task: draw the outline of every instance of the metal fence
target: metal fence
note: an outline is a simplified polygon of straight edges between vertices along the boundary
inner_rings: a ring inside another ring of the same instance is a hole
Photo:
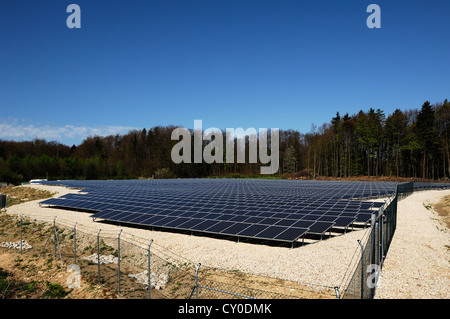
[[[67,285],[77,288],[76,278],[83,278],[83,282],[101,289],[111,298],[140,299],[148,298],[157,299],[185,299],[189,298],[210,299],[250,298],[261,299],[337,298],[333,287],[287,281],[275,278],[229,271],[205,266],[189,261],[152,241],[141,238],[120,230],[102,229],[95,230],[88,226],[57,218],[44,220],[42,216],[13,216],[2,214],[2,223],[9,219],[8,232],[2,232],[0,227],[0,243],[8,240],[13,243],[20,254],[25,254],[37,260],[42,260],[57,267],[73,272],[73,282]]]
[[[416,189],[417,191],[416,185],[417,187],[417,183],[411,182],[407,183],[405,183],[399,184],[397,186],[396,193],[398,200],[401,200],[407,197],[412,194]]]

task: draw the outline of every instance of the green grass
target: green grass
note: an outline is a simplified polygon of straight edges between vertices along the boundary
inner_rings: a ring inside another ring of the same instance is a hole
[[[45,297],[54,298],[63,298],[67,296],[70,292],[71,291],[67,291],[59,284],[55,283],[51,283],[47,281],[46,284],[46,288],[47,288],[44,294]]]

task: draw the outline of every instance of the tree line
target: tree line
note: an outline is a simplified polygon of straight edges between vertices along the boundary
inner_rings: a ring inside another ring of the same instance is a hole
[[[450,177],[450,103],[446,98],[443,102],[432,104],[427,100],[420,109],[396,110],[391,114],[387,115],[380,109],[371,108],[353,115],[337,113],[330,121],[318,127],[313,125],[311,132],[303,133],[296,130],[279,130],[279,169],[276,175],[307,178],[328,177],[372,176],[407,177],[438,180]],[[260,168],[264,163],[248,163],[248,147],[245,148],[247,160],[243,163],[199,163],[185,163],[175,164],[171,159],[172,147],[179,141],[170,139],[175,126],[156,126],[150,129],[134,130],[122,135],[98,136],[89,136],[79,145],[68,146],[57,142],[38,139],[20,142],[0,140],[0,182],[18,183],[37,178],[60,179],[102,179],[155,178],[192,178],[217,176],[240,177],[259,177]]]

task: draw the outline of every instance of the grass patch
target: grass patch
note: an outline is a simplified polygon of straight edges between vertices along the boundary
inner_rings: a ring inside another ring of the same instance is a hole
[[[70,292],[71,291],[67,291],[59,284],[55,283],[51,283],[47,281],[46,284],[46,289],[43,295],[46,297],[59,299],[62,298],[66,297]]]
[[[434,209],[441,218],[446,227],[450,229],[450,206],[449,204],[450,200],[450,196],[447,196],[444,198],[438,203],[434,205]]]
[[[7,194],[7,208],[14,205],[23,203],[29,201],[44,199],[52,197],[56,194],[49,191],[37,189],[29,187],[23,186],[8,186],[0,188],[0,194]]]

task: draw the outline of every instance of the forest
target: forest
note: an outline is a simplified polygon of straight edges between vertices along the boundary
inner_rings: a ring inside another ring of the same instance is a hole
[[[312,179],[321,177],[342,178],[357,176],[404,178],[413,178],[433,180],[448,180],[450,173],[450,102],[446,99],[433,105],[427,100],[421,107],[404,110],[396,109],[392,114],[387,114],[382,110],[373,108],[350,115],[337,113],[328,122],[318,126],[312,125],[310,132],[304,133],[292,129],[280,130],[279,151],[279,169],[275,177]],[[247,160],[243,163],[185,163],[175,164],[171,159],[171,149],[178,141],[170,139],[175,126],[156,126],[148,129],[130,131],[125,135],[94,136],[86,137],[80,145],[65,145],[58,142],[39,139],[18,142],[14,141],[0,140],[0,182],[16,184],[38,178],[59,179],[119,179],[142,178],[256,177],[261,177],[260,170],[261,163],[251,163]]]

